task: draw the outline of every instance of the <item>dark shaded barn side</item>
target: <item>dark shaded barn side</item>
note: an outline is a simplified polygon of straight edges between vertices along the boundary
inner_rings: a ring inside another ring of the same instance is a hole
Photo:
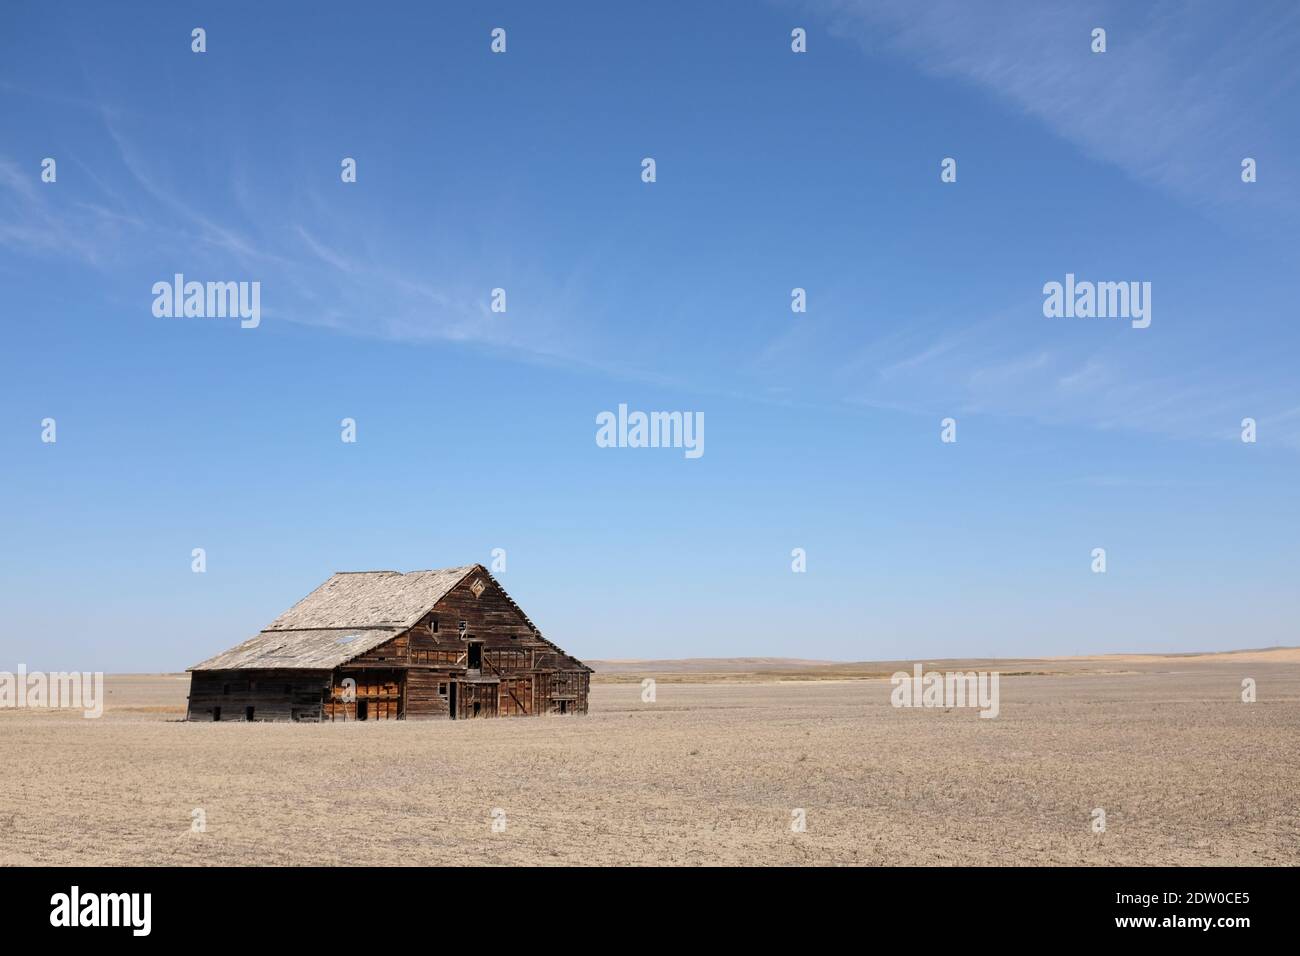
[[[348,720],[435,719],[587,713],[590,669],[545,639],[481,564],[432,572],[368,572],[337,574],[252,640],[192,668],[188,715],[189,720]]]
[[[280,721],[321,719],[322,704],[330,688],[330,672],[275,671],[250,671],[212,671],[192,673],[187,716],[187,720],[205,720],[228,721],[259,720]]]

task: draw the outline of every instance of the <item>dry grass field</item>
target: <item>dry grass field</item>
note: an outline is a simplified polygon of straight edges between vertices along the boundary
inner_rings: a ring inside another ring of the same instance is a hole
[[[103,719],[85,721],[78,712],[0,711],[0,748],[7,770],[0,784],[0,864],[1098,864],[1300,864],[1300,653],[1284,650],[1189,657],[1117,657],[1001,662],[1001,716],[979,720],[974,710],[894,709],[886,676],[899,665],[784,661],[608,662],[600,668],[589,716],[418,723],[286,724],[182,723],[188,679],[178,675],[110,677]],[[643,704],[639,679],[657,676],[657,701]],[[1242,678],[1257,680],[1258,702],[1240,702]],[[791,832],[793,809],[806,810],[807,832]],[[1091,832],[1092,810],[1105,809],[1106,833]],[[194,809],[206,815],[206,832],[191,832]],[[495,808],[504,812],[504,832],[492,828]]]

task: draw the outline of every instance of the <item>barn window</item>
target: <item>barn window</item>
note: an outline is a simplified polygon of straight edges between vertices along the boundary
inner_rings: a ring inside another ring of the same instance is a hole
[[[438,694],[445,697],[448,691],[448,686],[446,682],[440,682],[438,685]]]
[[[438,633],[438,620],[436,616],[431,619],[430,628],[433,633]]]
[[[223,695],[229,695],[230,691],[230,683],[224,683],[222,691]]]

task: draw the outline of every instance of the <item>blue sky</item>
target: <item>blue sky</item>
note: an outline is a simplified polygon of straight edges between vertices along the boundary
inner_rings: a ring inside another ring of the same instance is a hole
[[[1,409],[0,667],[177,670],[251,635],[335,570],[437,568],[508,555],[502,582],[547,635],[583,658],[777,655],[865,660],[1228,648],[1297,643],[1300,431],[1296,278],[1300,203],[1300,13],[1293,4],[839,3],[602,4],[157,4],[152,15],[124,16],[101,4],[10,4],[0,34],[0,280],[5,290]],[[151,286],[180,272],[192,279],[261,282],[262,323],[153,317]],[[1152,282],[1152,323],[1044,317],[1042,285],[1065,277]],[[706,452],[596,447],[595,415],[618,407],[703,412]],[[940,418],[958,420],[958,442],[940,443]],[[807,289],[808,313],[791,313],[791,288]],[[958,160],[958,182],[940,183],[942,158]],[[808,53],[790,52],[793,27],[808,30]],[[489,52],[492,28],[507,29],[507,53]],[[340,182],[342,157],[357,159],[358,182]],[[1239,441],[1242,418],[1258,420],[1258,442]],[[488,309],[492,288],[507,289],[507,313]],[[191,573],[192,548],[206,548],[208,572]],[[1241,158],[1257,160],[1258,182],[1241,182]],[[207,53],[190,51],[193,27],[207,29]],[[42,158],[57,159],[57,183],[41,182]],[[1094,547],[1107,549],[1107,574],[1091,573]],[[1095,26],[1107,29],[1107,52],[1089,51]],[[342,418],[357,420],[357,442],[340,441]],[[791,572],[794,547],[807,549],[807,573]],[[57,443],[40,441],[44,418],[57,420]],[[640,180],[645,156],[657,160],[657,182]]]

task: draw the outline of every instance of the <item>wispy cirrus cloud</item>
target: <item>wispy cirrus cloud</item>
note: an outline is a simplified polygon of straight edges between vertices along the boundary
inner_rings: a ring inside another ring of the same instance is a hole
[[[992,4],[945,0],[922,4],[906,0],[808,0],[798,5],[823,18],[832,34],[858,42],[869,53],[902,58],[929,75],[972,84],[1036,120],[1089,155],[1198,207],[1241,206],[1294,220],[1300,213],[1300,177],[1280,143],[1279,129],[1297,130],[1297,112],[1279,112],[1278,103],[1293,102],[1300,91],[1300,7],[1290,3],[1233,5],[1172,3],[1132,4],[1106,3],[1068,5],[1021,0]],[[1269,188],[1244,193],[1239,187],[1239,162],[1245,154],[1265,158]],[[1089,45],[1092,28],[1108,29],[1108,52],[1093,55]]]
[[[781,5],[798,7],[835,37],[857,43],[868,57],[883,57],[909,65],[924,76],[983,91],[1002,112],[1025,115],[1080,152],[1179,204],[1207,212],[1272,243],[1292,241],[1300,213],[1300,181],[1287,146],[1300,136],[1300,113],[1280,108],[1300,93],[1300,7],[1276,3],[1234,8],[1213,4],[1050,4],[1025,0],[983,5],[955,0],[797,0]],[[848,403],[928,414],[985,414],[1194,439],[1235,438],[1243,414],[1268,423],[1270,439],[1300,449],[1300,423],[1289,413],[1298,398],[1293,382],[1276,377],[1271,353],[1241,341],[1239,361],[1228,363],[1188,332],[1190,315],[1180,315],[1155,339],[1089,335],[1096,327],[1037,325],[1040,303],[1023,295],[1043,280],[1030,277],[996,312],[893,315],[891,332],[847,348],[843,337],[808,328],[786,332],[763,349],[763,369],[803,365],[805,380],[833,385]],[[1244,188],[1239,163],[1247,154],[1257,159],[1268,180]],[[1094,55],[1089,46],[1095,27],[1107,29],[1107,53]],[[818,340],[836,343],[818,350]]]
[[[147,120],[98,101],[60,96],[56,106],[81,112],[100,127],[113,167],[106,173],[104,158],[71,188],[62,174],[58,186],[41,186],[38,173],[0,155],[0,245],[22,255],[78,259],[116,280],[140,267],[169,275],[173,271],[256,277],[266,289],[264,313],[275,320],[397,342],[450,342],[502,351],[519,360],[565,365],[636,377],[638,370],[598,354],[584,335],[576,289],[524,263],[502,272],[510,276],[513,313],[527,315],[525,322],[489,311],[490,290],[505,280],[489,274],[488,257],[466,247],[455,259],[436,253],[440,239],[428,239],[428,248],[413,247],[378,217],[368,222],[343,215],[313,187],[278,195],[253,180],[232,156],[228,179],[195,189],[194,171],[178,169],[171,154],[148,146]],[[10,95],[34,95],[5,83],[0,89]],[[63,161],[86,164],[73,154]]]
[[[102,269],[129,254],[151,263],[247,273],[267,284],[267,314],[287,322],[403,342],[453,342],[500,350],[520,360],[569,365],[624,378],[768,399],[776,396],[931,413],[981,413],[1191,436],[1221,435],[1239,406],[1273,420],[1300,447],[1300,422],[1287,414],[1297,395],[1267,378],[1229,382],[1212,357],[1198,356],[1173,370],[1123,342],[1057,343],[1021,333],[1039,305],[1029,299],[994,314],[902,314],[867,328],[847,318],[860,304],[819,299],[819,308],[768,340],[738,340],[734,355],[717,356],[720,373],[704,382],[677,375],[672,362],[619,341],[615,309],[586,288],[581,262],[557,272],[554,259],[533,258],[529,235],[451,235],[435,224],[423,235],[396,234],[383,207],[346,206],[309,176],[276,175],[295,184],[287,190],[268,185],[266,171],[227,154],[214,158],[214,175],[195,188],[185,156],[149,147],[149,119],[94,101],[65,98],[58,106],[82,111],[101,124],[121,169],[94,168],[95,199],[54,205],[28,170],[0,162],[0,242],[54,255],[73,254]],[[1300,12],[1284,8],[1248,12],[1219,25],[1220,10],[1175,6],[1067,8],[1024,2],[990,5],[834,0],[803,4],[824,18],[831,31],[875,53],[904,59],[926,74],[976,86],[1088,154],[1186,202],[1216,207],[1239,201],[1235,154],[1223,142],[1270,143],[1279,103],[1293,90],[1300,68],[1283,54],[1296,41]],[[1243,194],[1278,219],[1295,205],[1286,170],[1266,165],[1271,191]],[[1102,58],[1088,52],[1088,33],[1095,24],[1110,27],[1110,51]],[[499,317],[486,309],[490,289],[508,284],[512,313]]]
[[[23,168],[12,159],[0,157],[0,245],[16,252],[75,258],[100,271],[107,268],[123,232],[139,225],[136,221],[106,205],[81,201],[62,207],[51,202],[51,194],[39,183],[39,169]]]

